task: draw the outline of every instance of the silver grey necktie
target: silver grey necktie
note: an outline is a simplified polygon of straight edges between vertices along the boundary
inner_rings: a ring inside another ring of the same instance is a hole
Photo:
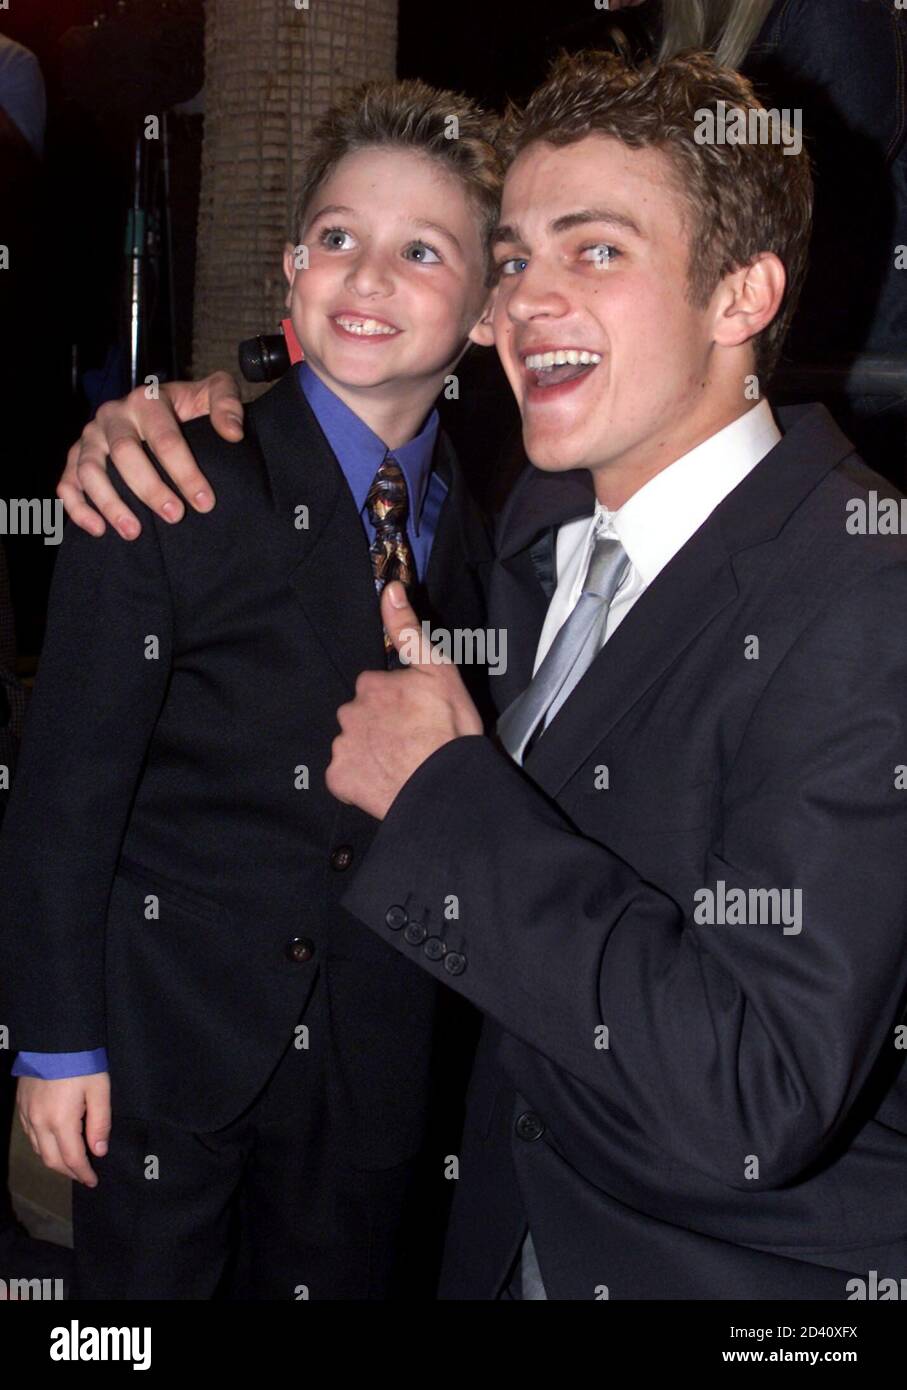
[[[550,721],[574,689],[602,646],[611,603],[629,565],[629,560],[620,540],[600,535],[595,541],[579,601],[557,633],[549,650],[528,686],[501,715],[497,724],[497,734],[504,747],[517,763],[521,763],[529,740],[542,720]]]
[[[549,650],[526,690],[502,713],[497,724],[497,733],[504,747],[517,762],[521,764],[528,741],[542,720],[552,718],[578,683],[600,649],[604,638],[611,603],[630,563],[620,540],[600,535],[595,541],[579,601],[559,630]],[[522,1246],[519,1273],[522,1300],[547,1300],[531,1234],[527,1232]]]

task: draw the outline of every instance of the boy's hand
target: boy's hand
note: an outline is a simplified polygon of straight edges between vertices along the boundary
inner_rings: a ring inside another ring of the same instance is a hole
[[[53,1080],[23,1077],[18,1080],[17,1103],[20,1120],[35,1152],[48,1168],[92,1187],[97,1187],[98,1179],[88,1160],[82,1131],[84,1118],[85,1139],[91,1152],[99,1156],[106,1154],[111,1125],[109,1072],[90,1075]]]
[[[236,381],[226,372],[217,372],[199,382],[164,383],[159,400],[147,398],[145,385],[137,387],[124,399],[105,403],[67,454],[67,464],[56,491],[72,521],[91,534],[99,537],[106,529],[103,519],[86,503],[86,495],[125,540],[135,539],[141,532],[140,522],[122,501],[107,477],[108,456],[135,496],[168,522],[180,521],[185,509],[181,497],[164,484],[140,444],[145,440],[169,477],[197,511],[205,512],[215,505],[213,491],[196,463],[179,430],[179,424],[210,413],[213,428],[229,442],[237,442],[243,435],[243,410]]]

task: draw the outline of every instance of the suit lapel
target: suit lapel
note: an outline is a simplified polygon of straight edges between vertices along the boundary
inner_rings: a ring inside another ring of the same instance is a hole
[[[423,584],[426,615],[432,617],[459,611],[456,599],[468,557],[463,531],[463,480],[451,445],[442,428],[438,434],[433,467],[447,487],[447,493],[440,511],[427,571]]]
[[[277,525],[275,533],[279,562],[285,565],[288,582],[331,663],[351,695],[359,672],[385,666],[379,613],[365,533],[343,473],[322,433],[293,369],[249,409],[249,423],[258,440],[268,470]],[[307,527],[297,527],[298,507],[308,508]]]
[[[535,655],[549,600],[539,580],[530,548],[517,555],[497,563],[492,573],[489,601],[489,618],[492,625],[507,632],[507,669],[492,682],[492,694],[497,711],[502,713],[531,681]]]
[[[491,623],[507,631],[508,653],[507,671],[492,683],[495,705],[500,713],[526,688],[531,679],[537,646],[551,596],[556,589],[556,541],[558,527],[566,521],[591,513],[594,507],[594,493],[589,472],[577,471],[549,475],[529,466],[516,482],[498,523],[496,539],[497,560],[491,578],[489,605]]]
[[[551,795],[555,797],[611,729],[707,625],[739,592],[726,548],[715,528],[703,528],[674,558],[636,602],[542,736],[536,742],[525,763],[528,774]]]
[[[776,412],[785,435],[776,447],[734,489],[642,594],[527,757],[525,769],[544,790],[555,797],[621,718],[739,592],[733,559],[737,553],[773,539],[792,513],[836,464],[853,452],[853,447],[822,406],[797,406]],[[521,572],[524,587],[532,570],[536,592],[526,608],[525,627],[539,635],[539,595],[543,621],[547,605],[528,546],[523,553],[503,562],[512,577]],[[513,527],[519,545],[525,541],[525,533]]]

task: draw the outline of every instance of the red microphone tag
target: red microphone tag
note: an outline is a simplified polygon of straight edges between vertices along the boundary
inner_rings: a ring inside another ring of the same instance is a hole
[[[293,328],[291,319],[287,318],[281,321],[281,326],[286,342],[291,365],[304,360],[304,353]]]

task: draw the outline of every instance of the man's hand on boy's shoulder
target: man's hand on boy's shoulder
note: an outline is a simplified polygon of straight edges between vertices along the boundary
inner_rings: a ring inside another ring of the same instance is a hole
[[[185,513],[184,497],[197,512],[208,512],[215,504],[213,489],[200,470],[179,429],[180,424],[209,414],[215,431],[231,443],[243,437],[243,410],[236,381],[226,372],[218,372],[198,382],[165,382],[157,399],[148,399],[146,386],[138,386],[125,398],[103,404],[67,454],[67,465],[55,490],[71,520],[91,535],[101,536],[108,521],[124,540],[136,539],[142,527],[133,512],[126,506],[106,475],[110,462],[137,498],[166,521],[179,522]],[[167,488],[142,447],[144,440],[178,491]]]

